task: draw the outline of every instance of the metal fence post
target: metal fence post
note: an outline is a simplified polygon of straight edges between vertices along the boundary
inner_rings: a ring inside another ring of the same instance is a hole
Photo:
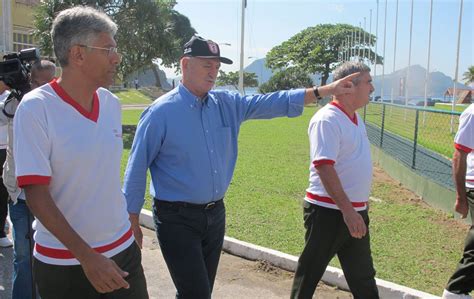
[[[366,115],[367,105],[370,105],[368,104],[364,106],[364,110],[363,115],[364,123],[366,123]]]
[[[382,116],[381,131],[380,144],[380,148],[382,148],[383,144],[384,129],[385,119],[385,113],[386,105],[384,102],[382,105]]]
[[[417,142],[418,134],[419,116],[419,111],[417,108],[416,113],[415,122],[414,139],[413,152],[412,169],[415,169],[416,161]]]

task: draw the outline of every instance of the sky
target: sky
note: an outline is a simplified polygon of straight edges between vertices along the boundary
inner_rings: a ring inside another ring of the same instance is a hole
[[[378,30],[376,34],[377,8],[377,0],[247,0],[247,6],[245,10],[244,67],[251,63],[254,59],[263,58],[269,50],[287,40],[304,29],[321,24],[332,24],[343,23],[364,28],[364,16],[365,18],[365,30],[378,36],[377,54],[384,55],[385,0],[378,0]],[[220,43],[221,55],[233,59],[234,65],[222,65],[221,69],[225,71],[238,71],[240,63],[241,10],[243,0],[178,0],[175,9],[189,18],[192,25],[200,36]],[[440,71],[453,78],[455,74],[459,15],[461,0],[433,0],[432,37],[431,48],[430,71]],[[386,59],[385,74],[408,66],[409,56],[411,0],[399,0],[398,9],[398,26],[396,54],[394,66],[395,25],[397,0],[388,0],[385,45],[385,55]],[[426,68],[428,55],[430,0],[414,0],[412,40],[410,65],[418,64]],[[463,0],[463,7],[459,62],[458,80],[462,80],[462,75],[470,65],[474,65],[474,32],[474,0]],[[165,69],[168,78],[176,76],[173,70]],[[382,66],[377,66],[377,75],[382,74]],[[372,26],[370,26],[370,10],[372,10]]]

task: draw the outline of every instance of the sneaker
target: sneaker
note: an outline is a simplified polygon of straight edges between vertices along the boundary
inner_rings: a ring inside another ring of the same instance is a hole
[[[472,299],[472,297],[468,294],[456,294],[449,291],[445,289],[442,296],[442,299]]]
[[[13,244],[11,240],[7,237],[2,237],[4,238],[0,238],[0,247],[5,248],[14,246],[13,245]]]

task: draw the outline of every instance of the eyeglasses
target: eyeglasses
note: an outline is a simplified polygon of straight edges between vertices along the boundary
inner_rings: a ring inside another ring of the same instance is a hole
[[[78,46],[87,48],[100,50],[107,51],[107,53],[109,58],[115,54],[117,54],[120,58],[121,56],[122,55],[118,52],[118,48],[116,47],[109,47],[111,48],[98,47],[92,46],[80,44]]]

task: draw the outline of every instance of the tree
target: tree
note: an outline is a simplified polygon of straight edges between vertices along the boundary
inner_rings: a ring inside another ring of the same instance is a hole
[[[467,71],[463,73],[463,79],[466,85],[470,85],[470,84],[474,83],[474,66],[470,66]]]
[[[266,57],[266,65],[274,70],[281,70],[293,66],[297,67],[309,74],[321,73],[321,79],[322,85],[325,85],[330,73],[339,63],[339,56],[343,53],[347,53],[350,49],[344,46],[347,37],[352,36],[352,32],[360,28],[345,24],[322,24],[308,28],[295,35],[288,40],[270,50]],[[375,45],[376,38],[373,34],[370,40],[369,36],[370,34],[366,32],[364,40],[360,43],[355,45],[356,53],[359,48],[363,52],[362,57],[373,62],[375,53],[371,50],[371,46]],[[382,65],[382,57],[377,55],[377,63]],[[364,33],[362,29],[362,38]]]
[[[135,0],[51,0],[41,2],[35,13],[35,34],[39,42],[43,55],[53,56],[50,34],[53,19],[60,11],[75,5],[87,5],[101,9],[117,23],[119,29],[115,37],[122,57],[122,62],[120,66],[120,72],[124,78],[133,71],[152,66],[155,75],[156,85],[161,87],[157,67],[152,63],[160,58],[163,65],[169,67],[179,67],[179,58],[182,53],[182,46],[195,32],[187,17],[174,10],[177,1],[161,0],[149,0],[145,1]]]
[[[237,91],[238,89],[239,75],[239,71],[226,73],[220,69],[219,74],[216,83],[217,86],[224,86],[229,85],[233,86]],[[257,77],[255,73],[252,73],[244,72],[244,86],[250,87],[254,87],[258,86],[258,82]]]
[[[313,85],[313,81],[305,71],[297,67],[290,67],[273,75],[268,82],[261,84],[259,88],[259,92],[264,93],[274,92],[274,91],[291,89],[304,87],[305,88],[311,87]]]

